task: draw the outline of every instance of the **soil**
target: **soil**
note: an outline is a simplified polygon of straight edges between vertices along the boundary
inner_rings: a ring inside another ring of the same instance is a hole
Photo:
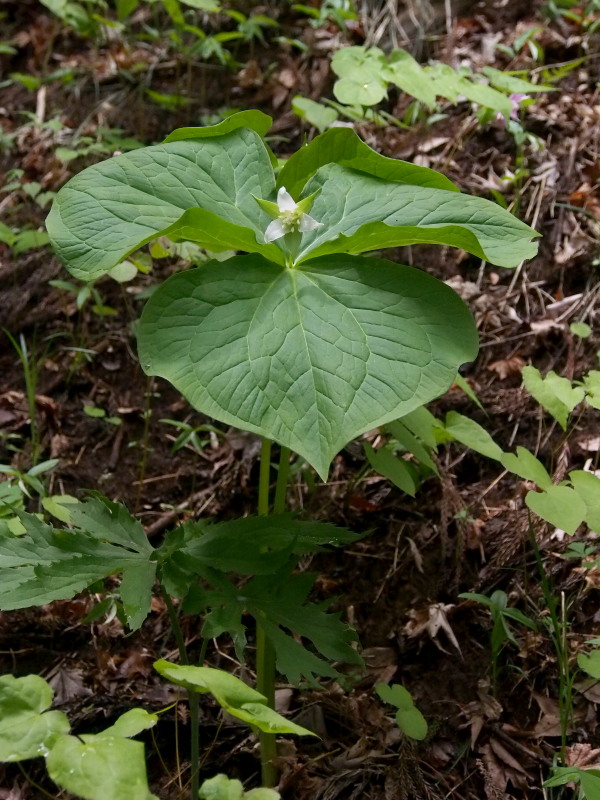
[[[598,629],[597,575],[563,556],[568,542],[550,526],[528,516],[523,500],[527,485],[458,444],[439,449],[440,478],[428,478],[413,499],[370,470],[359,441],[336,456],[327,485],[297,469],[289,498],[292,509],[369,535],[342,552],[318,555],[300,567],[318,572],[314,600],[328,600],[359,633],[366,670],[343,670],[345,680],[281,693],[282,709],[319,734],[321,740],[284,740],[281,745],[281,797],[297,800],[445,798],[538,798],[560,742],[557,718],[558,667],[543,619],[547,614],[531,542],[532,528],[554,593],[565,598],[573,656]],[[542,235],[539,256],[515,272],[487,266],[459,251],[422,245],[394,250],[393,259],[422,267],[451,284],[471,306],[482,338],[479,357],[462,372],[483,406],[479,408],[456,386],[429,407],[438,417],[453,409],[480,421],[503,448],[529,447],[559,481],[567,471],[597,465],[598,412],[578,409],[565,434],[521,387],[520,371],[526,363],[576,379],[597,365],[598,328],[585,340],[570,332],[571,321],[597,322],[598,197],[600,108],[597,85],[597,34],[563,15],[550,20],[538,3],[471,4],[448,28],[424,33],[426,53],[454,65],[539,70],[526,46],[512,58],[493,44],[511,47],[526,29],[536,27],[547,65],[583,59],[527,111],[525,126],[542,144],[525,143],[520,154],[504,126],[478,126],[467,103],[444,107],[445,119],[406,128],[356,124],[359,133],[377,151],[440,169],[465,191],[488,197],[499,190]],[[219,424],[200,452],[188,447],[172,452],[176,431],[165,418],[197,426],[214,422],[193,411],[165,381],[147,378],[139,368],[133,331],[145,290],[182,265],[175,257],[128,286],[104,278],[95,285],[110,315],[95,314],[91,301],[77,310],[74,295],[48,283],[70,278],[48,247],[16,254],[0,243],[0,326],[25,343],[36,367],[35,404],[41,459],[59,459],[47,476],[47,493],[83,496],[91,489],[128,504],[156,541],[179,520],[200,517],[227,519],[256,512],[259,442],[255,437]],[[343,34],[332,22],[317,28],[285,3],[244,9],[277,17],[281,35],[306,42],[306,53],[272,39],[233,48],[241,67],[229,69],[117,36],[102,42],[76,35],[34,0],[3,2],[5,37],[18,44],[15,53],[0,56],[2,86],[0,172],[22,169],[21,183],[37,181],[45,191],[57,191],[69,176],[100,157],[91,154],[63,164],[55,155],[56,145],[76,131],[94,136],[99,127],[117,127],[145,144],[158,141],[176,127],[205,122],[224,108],[261,108],[275,118],[273,146],[282,157],[295,150],[309,130],[290,110],[293,95],[332,96],[326,57],[342,43],[376,43],[367,18]],[[84,620],[103,595],[87,593],[72,600],[0,615],[0,670],[18,675],[39,673],[53,684],[57,706],[68,713],[76,732],[100,730],[129,707],[158,710],[175,703],[145,739],[153,791],[165,800],[186,796],[188,719],[186,701],[152,671],[153,660],[178,656],[164,603],[158,595],[143,629],[127,637],[118,619]],[[33,434],[22,364],[7,337],[0,337],[0,461],[25,471],[31,466]],[[259,780],[256,740],[243,725],[220,719],[218,708],[202,700],[203,777],[222,771],[255,787]],[[489,613],[459,593],[500,590],[522,611],[543,621],[536,632],[514,625],[518,647],[509,643],[500,654],[497,686],[492,687]],[[417,745],[402,736],[372,688],[378,681],[403,683],[429,722],[429,738]],[[26,776],[14,765],[0,765],[0,799],[28,800],[57,795],[40,762],[26,762]],[[594,689],[576,695],[570,743],[600,748]],[[46,212],[21,190],[0,195],[3,221],[13,227],[41,227]],[[210,645],[206,662],[252,680],[252,663],[239,665],[228,640]],[[63,66],[76,70],[72,82],[49,81],[32,91],[7,78],[15,72],[46,76]],[[143,88],[188,95],[192,102],[171,112],[152,104]],[[192,660],[200,654],[198,620],[184,615],[182,622]],[[389,111],[401,117],[408,103],[405,95],[390,96]],[[35,114],[39,122],[60,118],[62,134],[26,122]],[[498,177],[517,170],[516,159],[523,158],[523,178],[504,184]],[[106,411],[105,418],[89,417],[82,408],[91,404]],[[574,538],[591,541],[584,526]],[[133,67],[143,61],[143,80]]]

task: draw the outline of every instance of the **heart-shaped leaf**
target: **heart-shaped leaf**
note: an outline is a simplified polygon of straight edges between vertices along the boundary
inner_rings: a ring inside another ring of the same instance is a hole
[[[542,492],[528,492],[525,498],[527,506],[546,521],[569,534],[572,535],[584,519],[586,512],[586,506],[584,502],[574,490],[566,486],[560,485],[550,485]]]
[[[46,755],[56,738],[68,732],[70,726],[68,719],[64,713],[57,711],[47,711],[53,700],[53,691],[46,681],[35,675],[30,675],[19,678],[9,675],[0,676],[0,762],[14,762]]]
[[[61,736],[51,750],[47,758],[47,767],[51,778],[62,788],[86,800],[156,800],[149,790],[147,779],[143,743],[119,737],[83,734],[80,738],[73,736]]]
[[[138,332],[141,365],[148,374],[166,377],[199,410],[222,421],[273,439],[304,456],[325,479],[331,459],[348,441],[375,426],[396,419],[444,392],[453,381],[458,366],[476,356],[477,334],[468,308],[449,287],[421,271],[377,259],[342,255],[308,262],[296,269],[284,268],[253,255],[234,258],[224,263],[211,262],[199,268],[172,276],[153,294],[142,315]]]

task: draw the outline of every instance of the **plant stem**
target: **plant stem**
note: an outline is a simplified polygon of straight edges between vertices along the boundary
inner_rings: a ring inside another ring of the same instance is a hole
[[[274,513],[279,514],[285,511],[286,496],[290,467],[290,452],[289,448],[282,446],[281,448],[279,468],[275,491],[274,504]]]
[[[560,760],[562,764],[566,765],[566,749],[568,728],[571,720],[573,711],[572,702],[572,690],[574,677],[571,673],[569,662],[569,655],[567,635],[567,623],[563,592],[562,597],[562,611],[560,619],[557,612],[558,602],[552,590],[535,536],[533,526],[530,519],[529,524],[529,530],[532,547],[540,576],[540,582],[543,596],[549,611],[549,620],[547,625],[555,652],[558,669],[559,688],[558,693],[558,698],[561,738]]]
[[[266,697],[269,707],[274,708],[275,662],[275,656],[272,644],[267,637],[260,621],[256,619],[256,656],[257,690]],[[277,781],[277,771],[273,763],[276,753],[276,740],[274,734],[259,731],[262,784],[267,787],[273,787]],[[258,511],[259,515],[268,515],[270,508],[269,498],[270,476],[271,441],[263,436],[262,442],[259,478]]]
[[[188,691],[188,699],[190,711],[190,723],[191,727],[190,738],[191,784],[190,794],[191,800],[197,800],[199,789],[199,699],[197,693],[193,691]],[[179,652],[181,663],[189,666],[189,660],[182,631],[177,614],[170,596],[161,585],[161,591],[167,610]],[[202,663],[206,649],[204,639],[202,645]]]

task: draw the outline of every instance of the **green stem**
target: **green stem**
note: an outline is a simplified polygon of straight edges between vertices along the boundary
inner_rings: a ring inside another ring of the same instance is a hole
[[[274,708],[276,664],[275,651],[272,643],[268,638],[261,623],[257,620],[256,636],[257,668],[257,690],[266,697],[269,708]],[[272,787],[277,783],[278,772],[274,764],[277,752],[275,735],[260,731],[259,736],[261,755],[261,772],[263,786]],[[259,515],[267,515],[269,511],[269,489],[271,442],[263,438],[261,453],[258,508]],[[289,475],[290,451],[287,447],[281,447],[280,460],[273,507],[274,513],[279,514],[285,511],[286,492]]]
[[[188,699],[190,711],[190,723],[191,727],[190,740],[191,782],[190,796],[192,800],[197,800],[199,789],[199,699],[197,693],[193,691],[188,691]],[[180,660],[183,665],[189,665],[189,660],[182,631],[177,614],[170,596],[161,585],[161,591],[165,603],[180,656]],[[203,640],[202,647],[202,664],[206,648],[204,643],[208,640]]]
[[[274,708],[275,664],[275,656],[272,644],[267,637],[263,627],[257,618],[256,623],[256,656],[257,690],[266,697],[269,707]],[[272,760],[276,757],[276,743],[275,734],[259,731],[262,782],[264,786],[271,787],[276,784],[278,775]],[[259,515],[268,515],[270,508],[269,498],[270,478],[271,441],[263,437],[262,441],[259,480],[258,509]]]
[[[282,446],[281,448],[279,468],[275,491],[274,506],[274,514],[282,514],[285,510],[287,486],[289,477],[290,467],[290,452],[289,448]]]

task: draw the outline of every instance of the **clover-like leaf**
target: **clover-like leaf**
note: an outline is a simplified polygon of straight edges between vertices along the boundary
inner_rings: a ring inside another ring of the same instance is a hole
[[[171,276],[152,296],[142,315],[138,332],[140,359],[145,372],[169,379],[195,408],[222,421],[273,439],[304,456],[325,479],[331,459],[348,441],[375,426],[393,420],[444,392],[452,382],[460,364],[473,358],[477,348],[476,330],[466,306],[449,287],[420,271],[377,259],[343,256],[311,261],[296,269],[285,269],[252,254]]]

